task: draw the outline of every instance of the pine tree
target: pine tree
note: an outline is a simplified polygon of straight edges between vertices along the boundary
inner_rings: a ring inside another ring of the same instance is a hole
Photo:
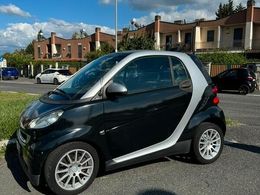
[[[241,3],[234,8],[234,5],[233,0],[228,0],[228,2],[224,4],[220,3],[219,6],[219,7],[216,13],[215,12],[216,16],[216,19],[220,19],[226,17],[243,10],[246,8],[244,7],[243,7]]]
[[[245,7],[241,5],[243,4],[239,3],[241,4],[237,5],[235,10],[233,11],[236,13],[241,11],[245,9]]]

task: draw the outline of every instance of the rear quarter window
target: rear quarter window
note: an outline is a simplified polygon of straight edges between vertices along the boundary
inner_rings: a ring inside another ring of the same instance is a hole
[[[212,83],[211,76],[210,78],[209,74],[203,64],[198,58],[197,56],[193,54],[189,54],[189,55],[194,62],[200,70],[202,73],[208,84],[211,84]]]

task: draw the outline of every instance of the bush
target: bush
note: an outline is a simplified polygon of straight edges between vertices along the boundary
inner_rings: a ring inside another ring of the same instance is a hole
[[[234,64],[238,65],[239,64],[243,64],[247,62],[247,59],[244,54],[240,53],[235,53],[219,52],[215,52],[217,53],[213,53],[197,54],[197,55],[202,62],[212,62],[212,64],[221,64],[225,65],[230,64],[234,65]]]

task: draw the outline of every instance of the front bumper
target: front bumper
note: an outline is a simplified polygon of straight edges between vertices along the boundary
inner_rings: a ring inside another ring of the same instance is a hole
[[[30,146],[25,145],[19,138],[19,136],[17,136],[16,143],[17,150],[18,152],[18,156],[20,164],[24,171],[27,176],[32,184],[32,185],[37,186],[39,186],[40,182],[40,179],[41,165],[42,164],[38,163],[40,159],[37,159],[32,156],[28,150],[28,147]]]

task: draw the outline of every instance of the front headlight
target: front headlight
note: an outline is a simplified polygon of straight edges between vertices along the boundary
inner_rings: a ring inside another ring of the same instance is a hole
[[[29,123],[29,128],[33,129],[37,129],[44,128],[56,122],[60,117],[63,113],[63,111],[61,110],[57,111],[56,111],[49,114],[45,116],[34,119]]]

